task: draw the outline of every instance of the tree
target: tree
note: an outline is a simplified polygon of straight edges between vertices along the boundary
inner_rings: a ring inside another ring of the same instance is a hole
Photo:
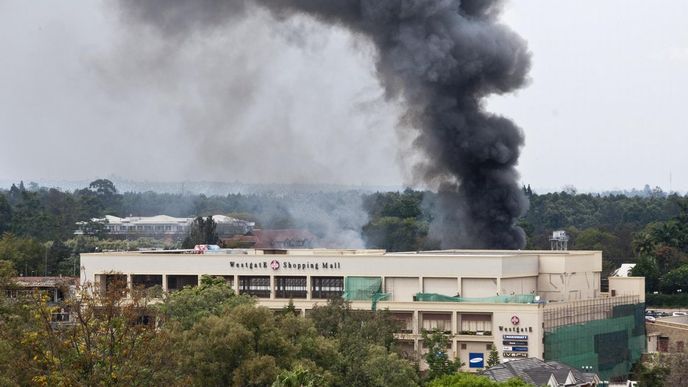
[[[418,375],[412,363],[394,352],[394,333],[398,331],[398,322],[393,319],[387,311],[379,311],[375,312],[351,309],[350,304],[342,299],[334,299],[329,301],[327,305],[314,307],[309,316],[318,334],[329,340],[334,339],[337,351],[340,355],[335,360],[334,369],[335,385],[344,386],[348,385],[385,386],[390,385],[409,386],[418,385]],[[321,351],[309,345],[315,354]],[[321,354],[317,358],[324,358]]]
[[[10,230],[12,217],[12,211],[9,203],[7,199],[4,194],[0,193],[0,235]]]
[[[286,370],[281,372],[273,383],[271,387],[318,387],[325,384],[324,378],[320,375],[314,373],[300,365],[298,365],[292,370]]]
[[[164,385],[180,383],[166,332],[159,332],[154,325],[146,323],[147,305],[149,301],[135,292],[128,298],[121,288],[116,291],[111,290],[103,294],[88,289],[59,305],[48,304],[44,295],[37,293],[12,312],[0,315],[0,348],[5,344],[12,350],[11,357],[5,362],[0,362],[0,374],[5,375],[17,385]],[[71,311],[73,318],[69,324],[56,325],[52,315],[62,309]]]
[[[180,347],[175,347],[180,353],[180,369],[182,373],[189,376],[194,385],[223,386],[232,385],[234,373],[240,366],[243,361],[251,356],[251,332],[240,323],[229,319],[217,316],[208,316],[199,320],[187,331],[172,330],[172,338]]]
[[[496,382],[485,376],[476,375],[474,374],[462,372],[450,375],[446,375],[432,381],[427,387],[527,387],[531,385],[520,379],[516,378],[512,378],[504,382]]]
[[[12,211],[12,232],[23,237],[30,237],[46,241],[51,233],[50,220],[43,206],[40,202],[38,197],[38,193],[28,191],[20,187],[18,197]]]
[[[662,277],[660,283],[660,289],[665,293],[688,292],[688,263],[676,269],[672,270],[663,276]]]
[[[489,356],[487,362],[487,368],[493,367],[494,366],[500,364],[500,360],[498,351],[494,345],[492,345],[490,351]]]
[[[89,190],[95,193],[101,207],[106,214],[118,214],[121,212],[122,196],[118,194],[117,190],[113,182],[107,179],[97,179],[89,184]]]
[[[182,248],[188,249],[192,248],[196,245],[207,244],[216,244],[220,241],[216,229],[217,225],[210,215],[205,219],[202,217],[197,217],[190,226],[189,233],[182,243]]]
[[[634,367],[634,375],[640,386],[647,387],[661,387],[665,386],[665,382],[670,372],[670,368],[666,366],[658,364],[652,364],[646,365],[639,361]],[[679,382],[677,385],[681,385],[683,383]]]
[[[211,316],[220,316],[229,308],[242,304],[255,304],[251,298],[243,296],[237,296],[234,291],[230,288],[222,278],[215,278],[203,275],[200,285],[196,287],[187,287],[172,293],[165,295],[163,303],[158,307],[163,319],[163,323],[172,322],[180,324],[183,330],[189,329],[196,323],[202,319]]]
[[[43,273],[45,268],[44,264],[45,260],[46,249],[42,244],[35,240],[30,238],[21,238],[12,234],[6,233],[0,239],[0,257],[5,260],[11,261],[20,274],[27,276],[38,275]]]
[[[645,277],[645,288],[647,293],[651,293],[659,289],[660,272],[658,267],[654,258],[646,256],[641,256],[638,260],[635,267],[631,271],[630,276]]]
[[[46,264],[47,268],[47,272],[46,275],[55,275],[59,274],[60,270],[59,270],[64,261],[71,257],[73,251],[61,241],[59,240],[50,243],[47,253],[47,260]]]
[[[449,375],[457,372],[459,368],[463,365],[459,359],[453,360],[449,359],[447,352],[450,343],[448,337],[442,332],[438,330],[434,330],[429,332],[424,330],[422,333],[423,341],[423,345],[427,348],[427,352],[423,357],[428,365],[429,369],[426,379],[430,381],[446,375]]]

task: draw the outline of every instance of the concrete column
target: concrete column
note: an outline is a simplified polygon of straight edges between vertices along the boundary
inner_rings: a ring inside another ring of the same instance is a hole
[[[311,280],[311,276],[309,275],[307,275],[306,280],[306,290],[307,288],[306,300],[311,300],[312,297],[311,292],[312,294]],[[305,315],[305,309],[304,311],[304,317]]]
[[[198,287],[201,283],[201,280],[203,275],[198,275],[197,281],[197,285]]]
[[[421,330],[421,326],[420,315],[418,310],[414,310],[413,313],[413,319],[412,317],[413,323],[413,333],[416,334],[420,334]]]
[[[457,312],[455,311],[453,311],[451,315],[451,320],[452,328],[451,333],[452,331],[452,335],[454,335],[458,334],[458,323]]]
[[[127,286],[130,291],[133,291],[133,275],[131,274],[126,274],[127,278]]]
[[[502,294],[501,281],[501,277],[497,277],[496,280],[497,295],[501,295]]]
[[[164,292],[167,292],[168,290],[168,276],[167,274],[163,274],[162,277],[162,288]]]
[[[275,277],[274,275],[270,275],[270,299],[274,299],[276,298],[275,285]]]

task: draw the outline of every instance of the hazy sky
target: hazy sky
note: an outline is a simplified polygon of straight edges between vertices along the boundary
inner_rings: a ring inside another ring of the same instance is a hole
[[[338,29],[327,28],[302,18],[278,25],[262,13],[209,34],[198,34],[176,41],[162,40],[152,31],[122,23],[114,3],[86,0],[63,2],[0,0],[0,180],[81,180],[114,175],[139,180],[193,180],[399,185],[407,181],[413,160],[407,151],[411,139],[398,137],[399,108],[386,101],[375,77],[370,47]],[[512,118],[527,134],[519,168],[523,182],[536,187],[555,189],[570,184],[584,190],[642,187],[645,183],[669,188],[671,174],[673,190],[688,190],[688,138],[683,115],[688,98],[688,3],[682,0],[632,1],[515,0],[507,4],[502,20],[527,40],[534,57],[530,85],[515,94],[490,99],[488,109]]]

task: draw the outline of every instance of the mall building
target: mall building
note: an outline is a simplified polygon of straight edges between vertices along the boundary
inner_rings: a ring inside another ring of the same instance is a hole
[[[189,285],[196,286],[203,275],[221,276],[239,293],[257,297],[259,304],[274,309],[282,308],[290,301],[305,314],[316,305],[323,305],[332,297],[343,297],[351,302],[353,308],[382,310],[387,309],[400,321],[399,342],[403,350],[413,354],[424,352],[421,331],[437,329],[451,336],[450,354],[461,359],[467,370],[484,369],[491,347],[496,347],[502,359],[531,357],[560,361],[575,367],[596,372],[604,379],[624,376],[645,349],[644,315],[644,279],[640,277],[610,277],[609,292],[601,292],[602,253],[598,251],[504,251],[452,250],[394,253],[388,253],[383,250],[323,249],[225,249],[195,254],[185,251],[112,252],[81,255],[81,282],[104,292],[110,284],[126,281],[131,287],[160,287],[166,291],[174,291]]]

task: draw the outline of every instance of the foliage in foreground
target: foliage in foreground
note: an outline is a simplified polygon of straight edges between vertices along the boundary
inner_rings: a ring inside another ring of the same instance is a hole
[[[66,304],[52,305],[40,294],[21,300],[0,298],[0,375],[0,385],[180,385],[286,386],[293,385],[344,386],[418,386],[419,378],[416,365],[395,351],[392,337],[397,325],[386,312],[375,313],[353,310],[346,303],[339,301],[315,308],[309,318],[303,318],[289,309],[279,312],[256,306],[253,299],[237,295],[219,279],[204,278],[200,286],[181,290],[167,295],[154,311],[149,309],[148,293],[136,290],[130,293],[123,286],[113,286],[103,295],[86,291]],[[71,324],[55,324],[52,316],[62,308],[71,308],[77,318]],[[12,275],[8,265],[2,264],[3,279]],[[157,325],[145,317],[154,314],[160,317]]]
[[[503,382],[497,382],[492,380],[487,377],[468,373],[457,373],[449,375],[443,376],[434,380],[428,384],[428,387],[527,387],[531,385],[518,378],[513,378]]]

